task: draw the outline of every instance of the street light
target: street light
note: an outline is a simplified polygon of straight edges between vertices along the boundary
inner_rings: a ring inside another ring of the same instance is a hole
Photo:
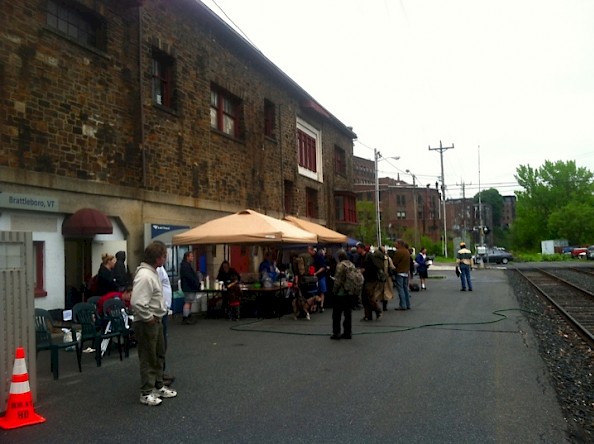
[[[378,249],[381,245],[381,223],[380,210],[379,187],[379,177],[378,164],[379,160],[384,159],[390,159],[399,160],[400,156],[396,156],[385,158],[383,158],[378,150],[374,148],[375,174],[375,195],[376,217],[376,236]]]
[[[416,182],[416,175],[412,173],[408,168],[405,172],[412,176],[413,182],[413,188],[414,220],[414,231],[415,249],[419,249],[418,226],[418,212],[417,205]]]

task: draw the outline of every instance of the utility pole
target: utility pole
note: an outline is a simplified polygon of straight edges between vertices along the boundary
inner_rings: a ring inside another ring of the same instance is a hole
[[[446,212],[445,199],[446,201],[445,192],[445,182],[444,171],[443,156],[443,152],[449,149],[455,148],[453,142],[451,147],[443,147],[440,139],[440,144],[439,148],[431,148],[429,145],[429,150],[440,151],[441,167],[441,176],[442,184],[441,188],[442,192],[443,218],[443,224],[444,236],[443,234],[444,242],[444,256],[448,258],[447,241],[447,229]]]
[[[379,192],[379,179],[378,162],[381,157],[381,153],[376,149],[374,149],[374,155],[375,177],[375,193],[376,227],[376,239],[378,249],[381,245],[381,227],[380,210],[379,203],[380,205]]]
[[[482,205],[481,186],[480,173],[481,175],[480,158],[480,144],[478,147],[478,168],[479,200],[479,222],[480,226],[479,235],[479,241],[481,246],[483,246],[485,241],[484,236],[484,230],[482,214]]]
[[[413,200],[414,222],[414,239],[415,243],[414,245],[417,252],[420,247],[419,235],[418,230],[418,210],[417,205],[418,201],[416,189],[416,175],[408,169],[405,171],[412,176],[413,182]]]
[[[467,211],[466,199],[465,190],[466,183],[462,180],[460,185],[462,189],[462,240],[466,242],[467,225],[467,221],[466,217]]]

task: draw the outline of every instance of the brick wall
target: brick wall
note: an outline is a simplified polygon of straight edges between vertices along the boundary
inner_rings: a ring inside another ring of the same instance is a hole
[[[4,13],[0,23],[4,31],[0,37],[0,79],[3,100],[0,106],[0,165],[88,181],[143,188],[147,190],[233,206],[282,213],[284,179],[294,183],[296,213],[305,214],[305,187],[319,190],[319,218],[333,220],[333,189],[351,190],[352,171],[345,177],[334,175],[333,146],[339,144],[352,157],[352,134],[336,119],[302,108],[305,92],[296,87],[269,62],[246,49],[246,43],[232,34],[193,0],[145,1],[140,9],[133,5],[137,2],[109,0],[100,1],[82,0],[78,3],[103,19],[107,25],[106,51],[89,49],[55,32],[46,25],[45,1],[23,0],[17,2],[0,1]],[[298,114],[322,131],[324,151],[324,182],[320,183],[299,175],[296,166],[296,118]],[[210,95],[211,83],[225,89],[242,101],[242,117],[237,139],[210,128]],[[156,48],[174,59],[174,107],[166,108],[153,104],[151,84],[151,57]],[[277,121],[273,139],[264,136],[264,99],[277,105]]]

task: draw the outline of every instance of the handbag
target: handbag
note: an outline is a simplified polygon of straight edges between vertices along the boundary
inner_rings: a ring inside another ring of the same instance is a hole
[[[460,271],[459,267],[457,266],[456,265],[455,272],[457,277],[460,277],[461,272]]]

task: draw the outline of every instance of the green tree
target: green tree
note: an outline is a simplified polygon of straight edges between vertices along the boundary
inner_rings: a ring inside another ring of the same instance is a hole
[[[559,161],[555,162],[545,161],[544,165],[537,169],[522,165],[517,168],[515,178],[523,189],[517,192],[516,217],[512,229],[514,246],[538,252],[540,241],[548,239],[566,239],[572,243],[592,242],[592,237],[588,238],[592,219],[586,215],[591,214],[590,208],[594,205],[594,185],[592,181],[593,173],[582,167],[578,168],[574,161]]]
[[[500,226],[503,212],[504,202],[503,198],[497,189],[493,188],[489,188],[478,193],[474,197],[474,202],[478,204],[479,198],[479,193],[481,200],[481,204],[486,204],[490,205],[492,209],[493,223],[494,226]]]
[[[356,233],[357,239],[367,244],[376,244],[376,225],[375,204],[371,201],[357,201],[356,207],[357,209],[357,213],[358,227]]]

